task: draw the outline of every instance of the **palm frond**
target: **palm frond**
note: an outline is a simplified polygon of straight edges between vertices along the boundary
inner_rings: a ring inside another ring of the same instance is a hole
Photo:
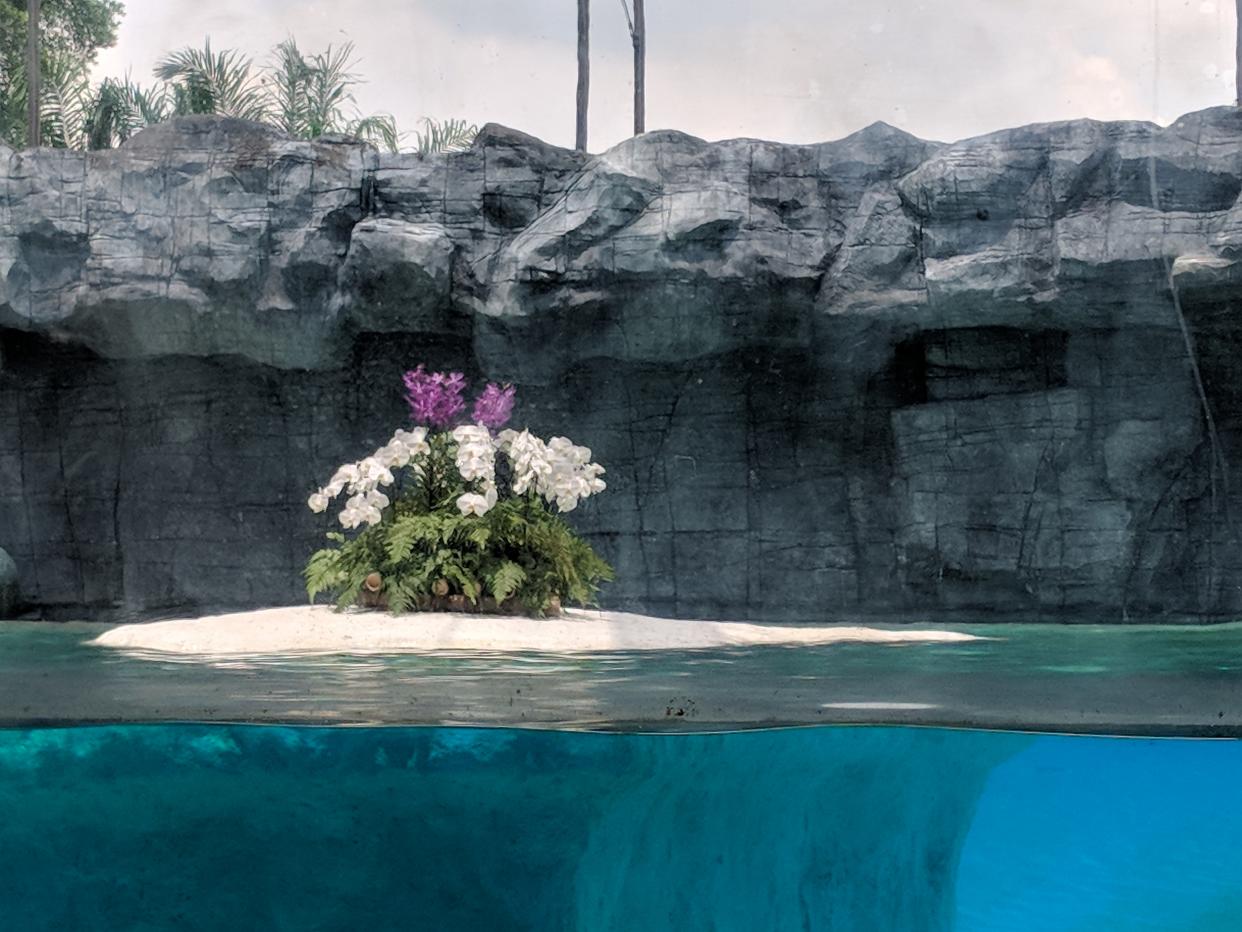
[[[425,130],[416,133],[417,151],[422,155],[463,150],[470,147],[479,131],[477,125],[469,124],[464,120],[450,118],[439,122],[430,118],[424,118],[423,122]]]
[[[355,74],[349,70],[352,63],[353,45],[348,42],[335,50],[331,45],[324,52],[311,56],[308,61],[309,69],[306,96],[306,136],[311,139],[326,133],[343,131],[346,127],[344,112],[345,105],[354,103],[350,88],[358,82]]]
[[[272,116],[281,129],[293,136],[303,137],[308,120],[307,86],[310,79],[310,67],[291,36],[274,49],[275,61],[269,68],[266,83],[272,106]]]
[[[363,121],[346,119],[346,109],[353,109],[354,100],[351,88],[359,81],[353,70],[353,44],[347,43],[338,47],[328,46],[324,52],[308,55],[299,49],[294,39],[290,37],[276,47],[266,83],[272,106],[273,117],[281,128],[298,138],[311,139],[330,133],[351,133]],[[383,139],[382,127],[369,124],[363,129]]]
[[[126,85],[134,114],[142,126],[146,126],[165,121],[172,115],[172,99],[167,87],[162,85],[147,90],[136,84],[130,84],[126,81]]]
[[[40,107],[43,126],[43,142],[54,147],[79,149],[85,147],[86,141],[85,129],[93,95],[90,87],[88,70],[84,62],[71,60],[66,57],[50,57],[44,65],[40,89]]]
[[[175,109],[178,114],[218,114],[259,121],[267,119],[269,115],[268,102],[260,82],[253,73],[251,60],[236,50],[228,49],[213,53],[209,38],[202,49],[187,47],[169,54],[156,65],[154,75],[173,84]]]
[[[354,70],[354,46],[347,42],[314,54],[303,53],[292,36],[275,47],[270,65],[257,71],[250,59],[235,49],[213,50],[208,38],[201,48],[186,47],[167,54],[153,69],[159,81],[146,89],[126,76],[122,79],[107,78],[92,90],[85,64],[67,59],[48,63],[42,88],[45,144],[77,148],[108,148],[123,143],[141,128],[177,115],[216,114],[273,123],[296,138],[313,139],[329,133],[346,133],[395,153],[404,138],[391,114],[359,115],[352,90],[360,81]],[[415,134],[416,150],[422,154],[468,149],[479,129],[459,119],[423,120],[424,131]],[[24,86],[21,71],[0,82],[0,136],[24,143]]]
[[[401,138],[395,119],[389,114],[377,114],[357,119],[348,126],[347,133],[357,138],[383,146],[387,151],[398,152]]]
[[[91,149],[111,148],[124,142],[140,129],[167,119],[172,113],[172,101],[167,86],[160,84],[148,90],[133,82],[127,77],[123,79],[105,79],[96,90],[86,124],[87,143]]]

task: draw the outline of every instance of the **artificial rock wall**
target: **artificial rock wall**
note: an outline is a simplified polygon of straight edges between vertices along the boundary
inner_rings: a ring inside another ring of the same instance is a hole
[[[0,151],[0,545],[16,559],[29,605],[50,616],[121,615],[277,604],[301,599],[300,568],[330,522],[307,511],[304,499],[339,464],[379,445],[404,418],[398,375],[419,362],[519,385],[518,421],[589,445],[608,469],[609,491],[574,514],[575,523],[619,570],[602,603],[670,615],[789,619],[881,614],[913,619],[988,614],[1092,620],[1225,616],[1242,608],[1242,552],[1230,513],[1242,454],[1234,303],[1242,286],[1242,114],[1227,107],[1186,116],[1172,126],[1084,121],[1019,128],[950,145],[922,141],[879,123],[841,141],[800,147],[745,139],[710,144],[675,131],[652,132],[591,157],[489,125],[470,151],[443,156],[387,155],[348,140],[292,141],[261,125],[196,117],[148,129],[115,152]]]

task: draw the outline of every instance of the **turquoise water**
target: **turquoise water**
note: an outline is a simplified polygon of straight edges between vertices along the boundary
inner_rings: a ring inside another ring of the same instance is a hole
[[[1082,733],[1242,738],[1242,623],[1204,627],[1002,624],[960,626],[981,640],[953,643],[862,644],[594,654],[439,652],[430,655],[207,658],[184,658],[111,650],[88,643],[108,627],[96,624],[0,624],[0,727],[173,721],[324,725],[345,724],[532,726],[625,731],[736,729],[801,724],[898,724]]]
[[[0,929],[39,930],[468,930],[879,930],[968,932],[1237,930],[1242,911],[1241,743],[1234,741],[1048,736],[926,728],[835,726],[709,734],[651,735],[425,727],[344,728],[225,725],[122,725],[0,731]]]
[[[100,625],[0,626],[0,931],[334,930],[857,930],[861,932],[1040,932],[1242,929],[1241,743],[1242,721],[1242,624],[1209,628],[970,625],[984,640],[953,644],[865,645],[593,655],[495,654],[371,657],[257,657],[194,661],[105,650],[89,644]],[[1064,731],[1165,737],[1075,738]]]

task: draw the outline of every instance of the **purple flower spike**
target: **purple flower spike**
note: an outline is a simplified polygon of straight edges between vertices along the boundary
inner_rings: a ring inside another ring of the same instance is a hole
[[[421,363],[416,369],[405,373],[403,379],[406,389],[406,399],[409,405],[412,419],[415,423],[438,428],[445,428],[451,425],[465,407],[465,401],[461,396],[467,384],[462,373],[427,373]]]
[[[495,432],[507,423],[511,415],[515,398],[515,388],[511,385],[506,385],[502,388],[494,383],[489,383],[476,399],[473,407],[472,418],[474,422]]]

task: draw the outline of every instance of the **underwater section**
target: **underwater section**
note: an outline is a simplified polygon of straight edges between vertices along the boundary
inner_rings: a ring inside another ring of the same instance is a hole
[[[1228,932],[1242,923],[1242,848],[1237,844],[1242,818],[1236,799],[1242,768],[1242,743],[1235,741],[1094,738],[1042,736],[991,771],[978,803],[957,867],[955,932]]]
[[[1242,771],[1242,743],[1208,741],[1093,739],[909,728],[829,727],[702,735],[655,736],[490,729],[140,725],[0,731],[0,911],[6,928],[25,930],[347,930],[428,929],[581,930],[843,930],[1226,929],[1239,912],[1242,816],[1232,799]]]

